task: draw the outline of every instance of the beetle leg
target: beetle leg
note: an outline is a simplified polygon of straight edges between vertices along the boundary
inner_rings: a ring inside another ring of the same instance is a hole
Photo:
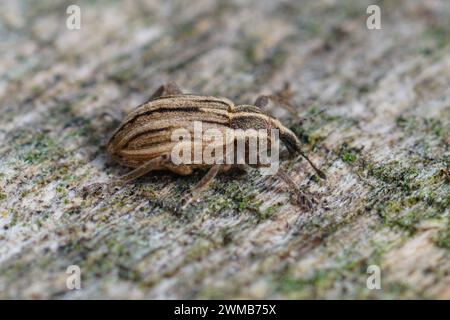
[[[277,174],[277,176],[283,180],[292,190],[294,192],[296,196],[295,203],[306,209],[310,209],[313,205],[313,203],[308,195],[303,192],[286,172],[280,168],[279,167]]]
[[[189,175],[193,172],[192,167],[185,165],[175,165],[171,164],[173,165],[166,165],[165,168],[179,175],[180,175],[184,176]]]
[[[108,184],[108,185],[112,186],[123,185],[136,179],[144,175],[153,170],[158,169],[165,166],[171,161],[168,155],[163,155],[156,158],[150,160],[138,167]]]
[[[298,112],[296,109],[289,101],[292,96],[292,92],[291,92],[289,83],[285,83],[284,88],[273,95],[262,95],[257,98],[254,104],[258,107],[262,109],[266,109],[270,101],[278,104],[293,115],[297,120],[299,119]]]
[[[244,164],[235,164],[233,168],[238,172],[244,174],[248,173],[248,165]]]
[[[284,98],[284,99],[289,101],[292,97],[293,96],[293,92],[291,88],[290,82],[286,81],[282,89],[276,92],[276,95],[280,97]]]
[[[120,123],[121,119],[123,118],[121,112],[120,112],[116,110],[106,110],[108,111],[104,111],[98,115],[98,117],[103,118],[111,118],[113,122]]]
[[[227,171],[231,165],[216,164],[210,168],[208,172],[202,178],[192,189],[189,195],[183,197],[181,201],[181,205],[180,209],[183,210],[192,202],[196,200],[200,196],[201,192],[205,190],[214,179],[220,171]]]
[[[148,161],[124,175],[116,179],[109,182],[103,183],[96,183],[83,187],[82,192],[84,197],[89,194],[93,194],[99,191],[104,189],[104,187],[109,188],[118,186],[122,186],[144,175],[153,170],[168,166],[170,162],[170,157],[167,155],[163,155],[156,158],[152,159]]]
[[[179,95],[183,94],[182,92],[177,85],[173,82],[169,82],[163,85],[162,85],[153,93],[149,99],[150,100],[161,97],[172,95]]]
[[[205,176],[203,176],[201,180],[193,187],[192,192],[195,196],[199,194],[212,182],[215,177],[219,172],[221,168],[221,165],[215,165],[209,169]]]
[[[256,106],[262,109],[265,109],[270,101],[274,101],[273,102],[278,104],[293,115],[296,119],[297,120],[300,118],[298,114],[298,111],[285,99],[279,96],[275,95],[260,95],[255,102],[255,106]]]

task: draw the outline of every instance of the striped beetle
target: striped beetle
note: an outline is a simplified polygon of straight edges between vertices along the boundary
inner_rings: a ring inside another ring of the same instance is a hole
[[[278,129],[280,138],[287,148],[291,156],[298,154],[305,158],[320,177],[326,179],[325,174],[315,166],[307,156],[301,151],[301,144],[296,135],[279,121],[262,110],[271,100],[291,111],[296,111],[283,97],[276,95],[258,97],[254,105],[236,105],[230,99],[207,96],[185,94],[172,82],[159,87],[147,102],[140,105],[125,118],[113,134],[107,145],[107,151],[111,157],[123,165],[134,169],[111,183],[113,185],[121,185],[156,170],[169,170],[180,175],[189,175],[197,168],[209,168],[208,172],[192,190],[192,196],[188,199],[184,199],[186,205],[194,199],[214,178],[220,172],[225,172],[238,164],[216,164],[196,163],[175,165],[171,159],[171,152],[175,143],[171,138],[173,131],[178,128],[191,128],[194,121],[200,121],[205,124],[207,128],[214,128],[221,131],[243,129]],[[277,175],[281,178],[296,192],[304,199],[305,195],[301,192],[292,179],[283,170],[279,169]],[[261,167],[260,162],[252,165],[252,167]]]

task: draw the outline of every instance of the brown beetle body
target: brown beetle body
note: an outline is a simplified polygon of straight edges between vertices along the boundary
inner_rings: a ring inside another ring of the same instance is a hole
[[[149,100],[127,116],[111,138],[107,146],[108,153],[116,160],[127,167],[137,168],[150,160],[165,154],[169,154],[177,142],[172,141],[171,137],[174,130],[178,128],[186,128],[193,131],[193,121],[201,121],[205,130],[212,128],[222,131],[225,137],[227,129],[265,129],[269,130],[275,128],[279,130],[281,139],[286,143],[290,151],[295,152],[300,147],[300,142],[293,132],[284,126],[276,119],[266,114],[256,106],[246,105],[235,106],[229,99],[206,96],[188,95],[173,95]],[[186,174],[190,173],[192,168],[203,167],[210,167],[212,164],[195,164],[174,166],[170,164],[162,167],[156,167],[152,170],[170,170],[177,173]],[[188,168],[180,168],[184,166]]]

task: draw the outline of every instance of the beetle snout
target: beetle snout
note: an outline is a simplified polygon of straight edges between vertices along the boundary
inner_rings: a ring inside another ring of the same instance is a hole
[[[280,131],[280,138],[281,140],[285,145],[291,155],[293,155],[298,154],[301,150],[301,145],[299,140],[295,134],[291,131],[288,129],[284,128],[284,131],[283,128]]]

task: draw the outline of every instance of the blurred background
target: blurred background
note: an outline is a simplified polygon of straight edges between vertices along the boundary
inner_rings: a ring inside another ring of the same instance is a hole
[[[387,299],[396,298],[450,299],[449,180],[450,58],[450,4],[447,0],[409,1],[201,1],[1,1],[0,11],[0,298],[70,299],[85,298],[290,298]],[[155,173],[113,192],[87,196],[79,191],[88,184],[107,181],[128,171],[107,158],[104,144],[123,116],[151,95],[158,85],[174,80],[185,92],[228,97],[238,103],[252,103],[259,94],[273,94],[289,81],[293,94],[291,101],[305,121],[299,121],[273,104],[269,110],[299,135],[313,161],[327,173],[328,181],[318,181],[306,162],[298,159],[282,164],[299,186],[315,195],[316,207],[309,213],[290,203],[284,183],[255,173],[220,175],[202,200],[179,217],[160,205],[161,201],[173,205],[202,177],[201,172],[185,178],[168,173]],[[67,285],[67,268],[75,264],[81,272],[81,290],[71,290]],[[372,13],[366,12],[370,4],[379,6],[381,29],[369,29]],[[370,287],[371,267],[380,268],[381,288]]]

